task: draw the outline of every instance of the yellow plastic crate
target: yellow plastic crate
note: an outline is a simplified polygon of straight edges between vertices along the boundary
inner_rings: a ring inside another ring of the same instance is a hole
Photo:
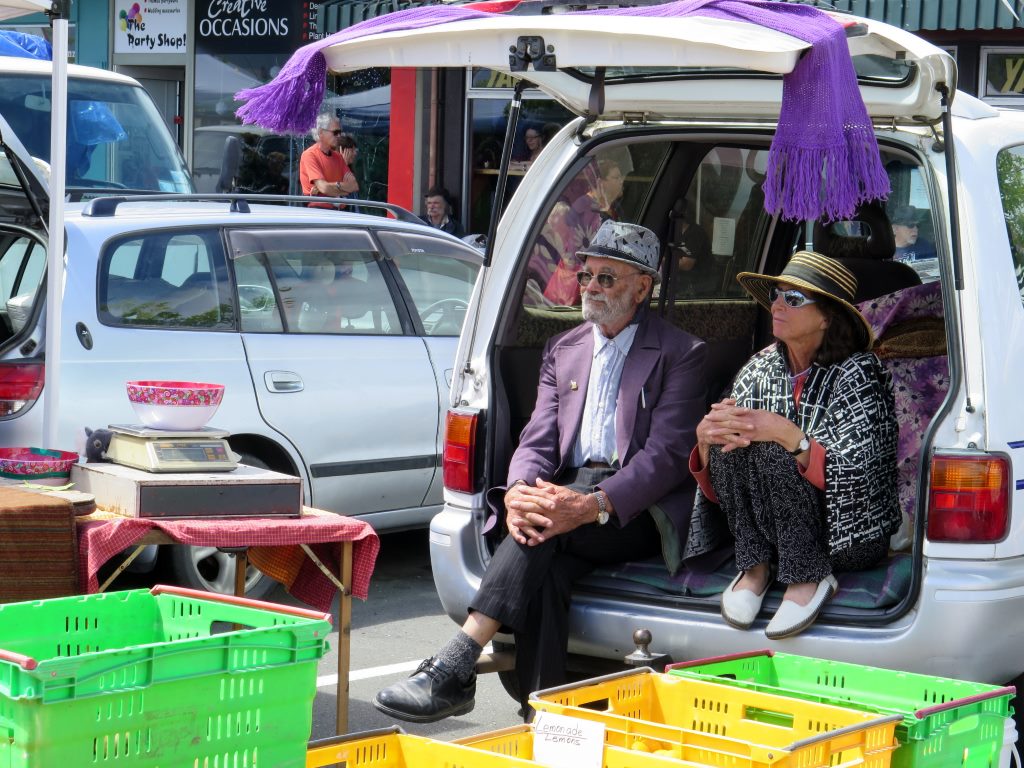
[[[535,709],[606,724],[606,743],[628,749],[643,741],[650,750],[673,748],[685,759],[694,759],[703,764],[728,768],[744,765],[795,768],[825,768],[836,765],[860,765],[866,768],[888,768],[896,742],[894,736],[895,727],[902,719],[900,715],[881,716],[871,713],[653,672],[644,668],[532,693],[530,703]],[[707,736],[747,745],[745,753],[717,742]]]
[[[530,726],[522,725],[445,742],[408,734],[397,728],[353,734],[309,743],[306,768],[324,768],[328,766],[343,766],[347,768],[537,768],[539,764],[533,760],[535,731]],[[739,752],[721,752],[709,749],[681,748],[663,744],[648,739],[637,739],[633,750],[606,743],[602,759],[603,768],[706,768],[710,765],[727,765],[733,768],[755,768],[759,766],[804,765],[790,762],[790,754],[782,750],[771,750],[741,743],[732,744]],[[715,746],[728,748],[732,740],[719,737]],[[762,753],[764,760],[750,759],[743,751]],[[863,761],[853,758],[844,768],[866,765]],[[691,760],[699,751],[705,760]]]

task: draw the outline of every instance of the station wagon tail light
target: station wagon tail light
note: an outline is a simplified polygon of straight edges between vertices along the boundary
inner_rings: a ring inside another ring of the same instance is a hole
[[[476,440],[478,414],[474,412],[455,410],[449,410],[446,417],[444,451],[443,449],[443,485],[450,490],[470,493],[474,492]]]
[[[994,542],[1003,538],[1007,528],[1009,509],[1009,462],[1005,457],[990,455],[967,456],[937,455],[932,458],[927,531],[930,541],[975,542]]]
[[[0,363],[0,418],[16,414],[36,401],[42,392],[44,379],[44,363]]]

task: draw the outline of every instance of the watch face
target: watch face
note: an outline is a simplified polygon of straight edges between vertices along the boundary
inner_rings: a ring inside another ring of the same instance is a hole
[[[599,512],[597,521],[599,525],[604,525],[608,522],[609,518],[609,513],[606,511]]]

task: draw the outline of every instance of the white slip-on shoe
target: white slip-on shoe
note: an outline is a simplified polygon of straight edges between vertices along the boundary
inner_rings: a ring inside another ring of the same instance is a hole
[[[830,574],[819,582],[814,595],[807,605],[801,605],[791,600],[784,600],[767,626],[765,632],[766,636],[770,639],[780,639],[793,636],[803,631],[813,623],[824,605],[838,589],[838,583],[834,576]]]
[[[735,587],[746,571],[740,571],[721,596],[721,613],[726,622],[739,629],[748,629],[756,618],[760,611],[763,600],[772,582],[772,576],[771,571],[762,592],[758,594],[746,589],[736,591]]]

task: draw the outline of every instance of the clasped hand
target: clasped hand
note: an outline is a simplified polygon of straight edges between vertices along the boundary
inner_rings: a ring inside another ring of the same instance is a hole
[[[698,426],[696,432],[702,463],[706,465],[708,458],[708,451],[711,445],[720,445],[723,452],[749,446],[753,442],[765,442],[772,441],[784,444],[789,433],[794,431],[799,432],[799,428],[783,416],[769,411],[742,407],[738,407],[734,398],[728,398],[712,405],[710,412],[704,417]]]
[[[596,503],[590,496],[543,480],[538,480],[535,486],[520,483],[509,488],[505,495],[506,521],[509,532],[517,542],[531,546],[537,545],[555,536],[572,530],[595,519],[597,510]]]

